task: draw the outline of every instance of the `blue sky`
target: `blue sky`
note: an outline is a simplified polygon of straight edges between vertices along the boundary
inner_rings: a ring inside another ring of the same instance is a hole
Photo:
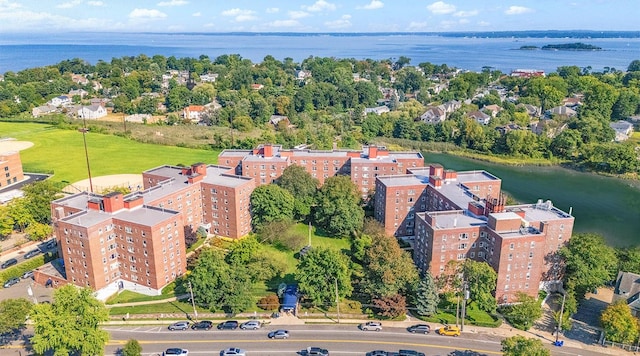
[[[24,32],[37,33],[88,31],[123,32],[229,32],[233,31],[252,32],[398,32],[417,31],[432,32],[455,31],[555,30],[639,30],[640,0],[510,0],[506,1],[458,0],[433,1],[411,0],[233,0],[229,1],[207,0],[0,0],[0,33]]]

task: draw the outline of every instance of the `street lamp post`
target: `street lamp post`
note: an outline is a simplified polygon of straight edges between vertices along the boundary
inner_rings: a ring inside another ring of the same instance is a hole
[[[83,134],[83,138],[85,154],[88,173],[89,182],[90,188],[90,192],[93,193],[93,189],[92,180],[89,161],[87,146],[86,138],[86,134],[89,130],[86,126],[86,120],[83,116],[83,127],[77,130]]]
[[[191,298],[192,305],[194,312],[194,318],[197,323],[198,318],[197,313],[197,311],[195,307],[195,301],[193,296],[193,292],[191,283],[189,280],[188,284]]]
[[[466,315],[466,307],[467,301],[470,297],[470,293],[468,287],[468,283],[465,281],[463,285],[463,295],[462,310],[461,323],[461,327],[460,331],[464,331],[464,322]]]
[[[566,297],[566,293],[567,292],[563,293],[563,296],[561,308],[560,315],[557,326],[556,333],[556,338],[555,343],[558,344],[559,336],[563,319],[563,315],[564,307]]]

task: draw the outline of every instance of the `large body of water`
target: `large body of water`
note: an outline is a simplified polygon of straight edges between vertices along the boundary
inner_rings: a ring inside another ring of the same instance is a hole
[[[289,57],[299,62],[310,56],[365,59],[396,59],[400,56],[410,57],[412,66],[426,61],[479,72],[486,65],[507,73],[519,68],[540,69],[553,73],[559,66],[591,67],[595,72],[607,67],[625,70],[632,61],[640,58],[640,37],[639,33],[611,34],[610,38],[594,36],[601,33],[578,33],[579,37],[569,37],[573,33],[517,33],[516,35],[488,33],[461,35],[415,34],[184,34],[124,33],[89,33],[32,35],[26,34],[4,34],[0,39],[0,73],[53,64],[65,59],[80,58],[94,64],[99,60],[109,61],[113,58],[143,54],[150,56],[158,54],[180,58],[206,55],[212,58],[225,54],[238,54],[254,62],[261,62],[265,56],[270,55],[280,60]],[[561,51],[519,50],[520,46],[530,45],[540,47],[549,44],[575,43],[580,42],[601,47],[603,51]]]
[[[484,169],[502,179],[502,188],[519,201],[523,203],[535,203],[538,199],[551,200],[556,207],[568,213],[570,209],[575,219],[574,232],[597,233],[604,236],[609,245],[618,247],[631,246],[640,246],[638,235],[640,228],[640,182],[624,180],[585,173],[559,167],[545,167],[527,166],[521,167],[507,166],[444,154],[428,153],[424,153],[426,162],[441,163],[445,168],[459,171]]]

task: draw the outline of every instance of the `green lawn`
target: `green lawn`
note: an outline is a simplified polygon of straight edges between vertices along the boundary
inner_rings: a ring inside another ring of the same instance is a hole
[[[0,136],[33,142],[34,146],[21,152],[21,158],[25,172],[54,172],[54,182],[66,181],[73,182],[88,178],[82,134],[76,131],[59,129],[45,124],[0,122]],[[136,174],[148,169],[167,164],[172,165],[182,164],[187,165],[198,162],[216,164],[219,151],[209,150],[201,150],[141,143],[117,136],[93,133],[88,133],[86,137],[92,176],[98,176],[116,174]]]
[[[128,307],[116,307],[110,308],[110,315],[124,315],[128,313],[131,314],[163,314],[176,313],[193,314],[193,307],[191,303],[185,302],[175,301],[171,302],[156,304],[151,304]],[[201,313],[211,312],[207,309],[196,306],[197,311]]]

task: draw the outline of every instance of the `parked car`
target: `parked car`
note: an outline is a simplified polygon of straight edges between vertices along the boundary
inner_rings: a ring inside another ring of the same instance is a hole
[[[382,330],[382,326],[380,322],[376,322],[370,321],[372,322],[367,322],[359,325],[359,328],[364,331],[372,331],[370,330],[376,331],[380,331]]]
[[[32,270],[24,272],[22,276],[20,277],[23,279],[33,278],[34,276],[34,272],[35,271]]]
[[[261,322],[256,320],[252,320],[241,324],[240,327],[241,329],[246,330],[246,329],[255,330],[261,328]]]
[[[371,351],[367,353],[366,352],[366,356],[387,356],[390,354],[386,351],[382,350],[373,350],[375,351]]]
[[[36,256],[37,255],[41,253],[42,252],[38,249],[34,249],[24,254],[24,259],[29,259]]]
[[[413,350],[399,350],[398,354],[396,355],[401,356],[425,356],[425,354],[424,353]]]
[[[20,282],[20,278],[15,277],[7,280],[4,284],[4,288],[8,288]]]
[[[228,348],[220,351],[220,356],[246,356],[246,351],[242,349],[236,348]]]
[[[268,338],[273,339],[286,339],[289,337],[289,333],[287,330],[283,330],[282,329],[278,330],[272,331],[268,333]]]
[[[442,327],[437,330],[438,334],[443,335],[452,336],[456,337],[460,335],[461,334],[460,329],[456,326],[447,325],[447,326]]]
[[[188,350],[179,348],[168,348],[163,352],[163,356],[168,355],[188,355]]]
[[[177,322],[172,324],[168,326],[168,329],[173,331],[174,330],[187,330],[189,326],[189,322],[185,321],[180,321],[182,322]]]
[[[13,258],[12,258],[3,262],[0,266],[1,269],[5,269],[18,263],[17,259]]]
[[[311,356],[329,356],[329,351],[326,349],[325,349],[318,347],[307,347],[306,351],[306,355]]]
[[[217,329],[224,330],[234,330],[239,327],[237,326],[239,325],[238,321],[226,321],[217,325]]]
[[[214,322],[205,320],[203,321],[197,322],[192,325],[191,328],[191,329],[198,330],[210,330],[212,327]]]
[[[412,333],[421,333],[426,334],[430,333],[430,326],[426,324],[417,324],[409,327],[407,330]]]

